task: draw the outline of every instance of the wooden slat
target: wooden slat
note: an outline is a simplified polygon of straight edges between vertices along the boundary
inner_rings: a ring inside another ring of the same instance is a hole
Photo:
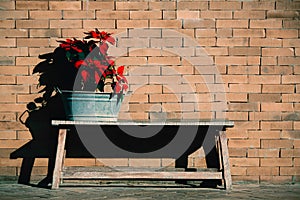
[[[111,121],[78,121],[58,120],[52,120],[52,125],[56,126],[67,125],[116,125],[120,126],[124,125],[125,126],[129,126],[134,125],[132,126],[143,125],[147,125],[152,126],[150,125],[159,126],[209,126],[232,126],[235,124],[231,121],[213,120],[209,120],[205,121],[205,120],[201,121],[197,120],[191,120],[187,121],[187,120],[166,121],[115,121],[117,122]]]
[[[59,186],[63,166],[64,152],[66,138],[67,130],[65,129],[60,129],[58,135],[58,140],[56,156],[54,171],[52,185],[51,189],[57,189]]]
[[[147,179],[165,180],[184,179],[194,180],[209,179],[222,179],[222,172],[154,172],[102,172],[76,172],[73,174],[64,175],[64,179],[102,179],[117,180],[138,179],[142,180]]]
[[[227,141],[227,139],[226,135],[224,131],[222,131],[220,132],[220,136],[221,154],[224,177],[224,181],[226,190],[227,190],[231,189],[232,185],[232,181],[230,169],[229,156]]]

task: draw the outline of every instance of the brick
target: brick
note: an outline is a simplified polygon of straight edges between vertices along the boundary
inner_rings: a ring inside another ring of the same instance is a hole
[[[121,57],[116,60],[116,65],[136,65],[138,63],[141,65],[145,65],[147,60],[146,61],[146,57]]]
[[[282,130],[286,129],[287,130],[291,130],[293,127],[293,122],[291,121],[275,121],[277,122],[271,121],[263,121],[262,120],[261,125],[262,130]]]
[[[272,38],[298,38],[298,30],[266,30],[266,36]]]
[[[253,76],[249,76],[249,82],[252,84],[280,84],[281,82],[281,76],[279,75],[257,75],[259,76],[251,75]]]
[[[235,127],[239,129],[252,129],[254,130],[259,129],[259,122],[255,121],[237,121],[239,122],[235,122]]]
[[[248,56],[247,59],[247,65],[260,65],[261,59],[261,57],[259,56]]]
[[[178,57],[149,57],[148,60],[148,64],[151,65],[180,65],[180,58]]]
[[[276,121],[281,120],[281,113],[279,111],[275,112],[271,111],[272,112],[268,111],[270,112],[251,112],[249,115],[250,120],[261,120]]]
[[[281,95],[279,94],[249,94],[249,101],[252,102],[280,102],[281,100]]]
[[[231,140],[233,139],[229,140],[228,144],[230,148],[260,148],[260,141],[259,139],[255,139],[239,140]]]
[[[217,30],[216,34],[217,38],[223,38],[232,37],[233,35],[233,30],[230,28],[227,28],[223,29],[217,29]]]
[[[45,38],[18,38],[17,41],[17,46],[20,47],[34,47],[49,46],[49,40]]]
[[[282,41],[281,39],[267,38],[250,38],[250,46],[268,47],[281,47],[282,45]]]
[[[215,64],[220,65],[227,65],[225,64],[232,65],[246,65],[247,61],[247,57],[239,56],[216,56],[215,59]]]
[[[274,19],[271,19],[267,20],[250,20],[250,28],[282,28],[282,20]]]
[[[117,20],[117,28],[147,28],[148,26],[148,20]]]
[[[294,93],[294,86],[292,85],[263,85],[262,90],[263,93]]]
[[[183,77],[181,78],[183,78],[182,82],[187,84],[200,83],[214,83],[214,76],[212,75],[183,75]]]
[[[250,38],[257,37],[265,37],[265,30],[263,29],[234,29],[233,32],[233,36],[236,37],[252,37]]]
[[[150,45],[151,43],[151,47],[168,47],[175,48],[175,52],[177,48],[179,50],[177,51],[185,50],[182,47],[182,42],[181,38],[151,38]],[[193,54],[193,49],[190,50],[192,55],[189,56],[192,56]],[[171,51],[173,50],[171,49],[170,49]],[[178,53],[180,53],[179,51]]]
[[[234,10],[233,17],[235,19],[265,19],[265,11],[255,11],[249,10],[251,11],[240,10],[236,10],[235,12]]]
[[[114,10],[114,1],[108,1],[110,2],[104,1],[100,1],[92,2],[94,1],[89,1],[85,3],[83,3],[83,9],[81,10],[102,10],[100,11],[105,10]]]
[[[5,10],[4,12],[2,9],[0,19],[27,19],[28,17],[28,12],[26,11],[9,11]]]
[[[180,10],[207,10],[208,8],[208,3],[206,2],[200,2],[186,1],[182,2],[184,1],[179,1],[177,4],[177,9]]]
[[[32,19],[62,19],[62,12],[60,11],[29,11],[29,18]]]
[[[248,157],[262,157],[260,158],[272,157],[274,158],[279,157],[279,149],[248,149]]]
[[[260,176],[260,182],[262,183],[266,183],[270,184],[271,183],[278,184],[291,183],[293,179],[292,180],[292,176],[285,176],[279,175],[281,176]]]
[[[300,157],[300,149],[281,149],[280,156],[283,157]]]
[[[145,19],[162,19],[162,12],[160,11],[130,11],[130,19],[140,19],[138,20]]]
[[[149,96],[150,98],[150,102],[179,102],[181,101],[180,97],[181,99],[180,95],[178,96],[179,95],[169,94],[151,94]]]
[[[299,17],[299,12],[295,11],[281,10],[271,10],[267,11],[267,18],[294,18]]]
[[[269,139],[264,139],[262,140],[261,141],[261,147],[264,148],[292,148],[293,146],[293,140],[281,140],[271,139],[267,140]],[[279,125],[280,127],[280,124],[292,124],[288,122],[277,122]],[[261,122],[264,123],[270,123],[268,122]],[[284,130],[284,125],[282,127]]]
[[[7,56],[27,56],[28,54],[28,49],[27,47],[11,48],[1,48],[0,46],[0,54],[4,55],[5,54]]]
[[[0,76],[1,80],[0,78],[0,84],[5,84],[6,85],[11,84],[15,84],[16,83],[15,78],[16,77],[10,76]]]
[[[190,11],[182,10],[178,10],[177,13],[177,19],[190,19],[199,18],[200,14],[200,12],[198,11]]]
[[[130,112],[162,112],[162,105],[159,103],[151,103],[143,104],[131,102],[131,98],[130,101],[130,103],[129,108]]]
[[[17,172],[17,168],[15,167],[0,167],[0,175],[3,176],[16,176]]]
[[[217,38],[217,46],[248,46],[248,39],[246,38]]]
[[[295,158],[294,161],[294,166],[300,166],[300,159],[299,158]]]
[[[129,76],[127,77],[128,83],[129,81],[131,85],[129,86],[133,87],[133,85],[137,85],[139,87],[143,86],[141,85],[145,85],[149,84],[149,81],[147,76]]]
[[[183,21],[183,26],[185,29],[196,28],[207,28],[205,29],[211,28],[215,28],[216,24],[215,26],[215,20],[213,19],[186,19],[184,20]],[[178,27],[178,28],[182,28],[180,27],[182,26]]]
[[[278,64],[277,59],[278,61],[277,57],[273,57],[275,56],[271,57],[262,57],[261,60],[261,64],[264,65],[277,65]]]
[[[229,153],[230,157],[246,157],[247,151],[246,149],[242,148],[230,148],[229,146]]]
[[[283,75],[282,78],[282,84],[291,84],[300,83],[300,75]]]
[[[28,30],[24,29],[0,29],[0,35],[6,35],[8,39],[9,38],[22,37],[28,37]]]
[[[261,74],[275,74],[288,75],[293,73],[293,70],[291,66],[261,66]]]
[[[296,65],[300,63],[300,57],[278,57],[278,64],[281,65]]]
[[[240,94],[236,93],[228,93],[230,94],[226,94],[226,97],[227,101],[232,102],[246,102],[248,101],[247,94],[243,93]],[[216,100],[220,99],[218,97],[218,93],[216,96]]]
[[[81,10],[81,2],[72,1],[67,2],[55,1],[50,1],[49,4],[49,9],[52,10],[72,10],[76,11]]]
[[[213,18],[218,19],[232,19],[232,12],[230,11],[201,11],[201,18],[206,19],[204,18],[211,19]],[[196,18],[195,16],[194,18]]]
[[[259,67],[257,66],[228,66],[228,74],[259,74]]]
[[[298,167],[280,167],[280,174],[281,176],[286,175],[299,175],[300,173],[300,168]]]
[[[96,19],[117,19],[115,20],[120,19],[127,19],[128,21],[129,17],[129,11],[98,11],[97,9],[96,14]]]
[[[247,168],[245,167],[231,167],[231,175],[235,176],[236,175],[246,175],[246,172]]]
[[[298,39],[284,39],[283,42],[283,47],[300,47],[300,40]]]
[[[48,10],[48,2],[42,1],[16,1],[16,9],[19,10]]]
[[[282,94],[282,102],[300,102],[300,94]]]
[[[241,176],[232,176],[233,183],[234,182],[241,182],[255,184],[259,184],[260,180],[260,176],[252,176],[246,175],[248,176],[239,175]]]
[[[50,28],[82,28],[82,20],[50,20]],[[87,21],[83,21],[86,22],[87,24]]]
[[[248,131],[248,134],[249,138],[253,138],[268,139],[279,139],[280,137],[280,131]]]
[[[260,93],[261,91],[261,85],[257,84],[230,84],[229,87],[229,91],[233,93]]]
[[[290,158],[261,158],[260,162],[262,167],[267,166],[292,166],[292,159]]]
[[[16,119],[16,114],[14,113],[0,113],[0,121],[15,121]],[[14,135],[12,134],[10,133],[12,132],[7,132],[11,135],[10,136],[5,132],[0,132],[0,137],[6,137],[6,139],[16,139]]]
[[[248,77],[245,75],[222,75],[221,77],[217,77],[216,83],[226,83],[224,84],[233,83],[248,83]]]
[[[12,160],[8,158],[0,158],[0,166],[2,167],[6,166],[4,167],[20,167],[21,165],[22,160],[21,158]]]
[[[117,41],[118,49],[119,47],[122,48],[134,47],[137,48],[149,48],[149,43],[150,43],[148,38],[123,38]]]
[[[297,20],[283,20],[283,27],[286,28],[296,28],[297,29],[298,27],[298,30],[300,26],[300,22]]]
[[[13,57],[0,57],[0,66],[3,65],[15,65],[15,58]]]
[[[177,15],[176,17],[177,12],[175,11],[170,11],[164,10],[162,11],[163,13],[163,19],[168,20],[173,19],[177,19]]]
[[[300,139],[299,131],[282,131],[281,138],[284,139]],[[298,118],[299,121],[300,118],[298,117],[300,116],[294,113],[292,114]],[[284,120],[289,120],[284,118],[286,117],[283,117]]]
[[[247,170],[247,175],[259,175],[272,176],[279,175],[279,167],[248,167]]]
[[[205,47],[204,50],[208,55],[228,55],[228,48],[224,47]],[[197,51],[196,49],[196,55],[199,55]]]
[[[293,104],[291,103],[272,103],[268,102],[270,103],[262,103],[261,106],[261,110],[264,111],[292,111],[293,109]]]
[[[243,9],[248,10],[274,10],[275,8],[275,2],[254,2],[250,1],[252,2],[243,2]]]
[[[229,107],[229,111],[258,111],[260,107],[258,103],[231,103],[227,106]]]
[[[61,37],[61,30],[59,29],[30,29],[30,32],[29,33],[30,37]]]
[[[48,20],[16,20],[16,28],[49,28],[49,24]]]
[[[217,28],[248,28],[248,20],[217,20],[216,25]]]
[[[1,1],[0,4],[1,9],[4,10],[14,10],[15,8],[15,2],[11,1]]]
[[[116,10],[147,10],[148,8],[148,2],[116,2]]]
[[[201,47],[209,47],[216,46],[216,38],[214,37],[210,38],[199,38],[196,40]],[[186,42],[184,42],[184,46],[188,46],[187,47],[191,46],[191,44],[189,44]],[[193,45],[195,44],[193,41]]]
[[[0,20],[0,28],[15,28],[15,20]]]
[[[180,20],[150,20],[150,27],[153,28],[181,28],[182,25]]]
[[[259,159],[257,158],[231,158],[229,159],[232,166],[234,167],[238,167],[242,166],[240,167],[246,166],[244,167],[251,166],[259,166]]]
[[[85,10],[87,11],[75,11],[77,12],[71,11],[63,11],[63,19],[95,19],[95,11],[93,10],[87,10],[89,11]]]
[[[241,9],[241,2],[212,2],[214,1],[210,2],[210,9],[213,10],[236,10]]]
[[[294,51],[293,48],[262,48],[262,56],[292,56],[294,55]]]
[[[229,55],[234,55],[234,56],[238,55],[239,56],[244,55],[248,56],[255,55],[260,55],[261,53],[261,51],[259,47],[229,47]]]

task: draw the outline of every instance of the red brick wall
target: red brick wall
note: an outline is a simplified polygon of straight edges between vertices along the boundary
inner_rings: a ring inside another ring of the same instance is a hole
[[[300,63],[299,17],[300,2],[296,0],[201,0],[157,1],[153,0],[143,1],[51,1],[4,1],[0,2],[0,147],[0,175],[13,176],[18,175],[22,159],[10,160],[8,154],[31,139],[30,133],[17,119],[25,109],[26,104],[38,96],[36,86],[38,77],[31,74],[33,68],[39,61],[37,55],[52,51],[57,45],[56,39],[83,36],[82,32],[97,28],[114,33],[118,39],[117,49],[111,53],[118,56],[117,63],[126,66],[132,95],[127,97],[123,105],[119,118],[150,119],[165,117],[185,119],[192,118],[210,119],[219,118],[226,118],[235,122],[235,127],[228,130],[231,169],[234,181],[275,182],[299,182],[300,166]],[[157,160],[114,159],[103,162],[115,165],[140,165],[163,166],[169,160]],[[103,163],[94,159],[67,159],[66,164],[72,166],[102,165]],[[46,173],[47,159],[37,159],[33,175],[41,175]],[[190,157],[189,164],[193,166],[202,166],[204,161],[195,154]],[[195,63],[190,60],[201,58]]]

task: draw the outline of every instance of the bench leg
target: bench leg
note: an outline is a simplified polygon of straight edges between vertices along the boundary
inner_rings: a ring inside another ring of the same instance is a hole
[[[53,178],[52,185],[51,189],[58,189],[59,187],[61,176],[63,164],[64,155],[65,143],[67,131],[67,129],[59,129],[58,138],[57,150],[56,154],[55,165],[53,174]]]
[[[232,182],[230,169],[229,156],[227,141],[227,139],[226,135],[224,131],[221,131],[220,134],[220,145],[221,155],[223,171],[223,175],[224,179],[225,189],[228,190],[232,188]]]

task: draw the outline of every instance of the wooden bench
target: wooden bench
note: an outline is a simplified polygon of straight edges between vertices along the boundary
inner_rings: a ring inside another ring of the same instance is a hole
[[[177,121],[155,122],[131,122],[127,121],[109,122],[99,122],[77,121],[52,120],[52,126],[58,126],[59,130],[58,137],[58,141],[54,171],[52,185],[52,189],[57,189],[64,179],[86,179],[119,180],[160,180],[195,180],[214,179],[223,180],[225,189],[231,189],[232,184],[231,177],[227,141],[225,131],[227,127],[231,127],[235,124],[230,121]],[[215,140],[213,144],[216,148],[218,153],[218,158],[220,162],[220,167],[215,171],[154,171],[156,172],[143,170],[139,171],[134,170],[132,171],[97,171],[93,172],[87,171],[81,171],[69,174],[65,172],[63,164],[65,156],[65,143],[68,130],[72,126],[79,127],[83,126],[87,127],[92,126],[116,126],[120,127],[125,126],[134,126],[138,127],[147,126],[162,126],[167,128],[176,126],[185,127],[193,126],[198,128],[205,127],[212,127],[218,133],[215,137]]]

